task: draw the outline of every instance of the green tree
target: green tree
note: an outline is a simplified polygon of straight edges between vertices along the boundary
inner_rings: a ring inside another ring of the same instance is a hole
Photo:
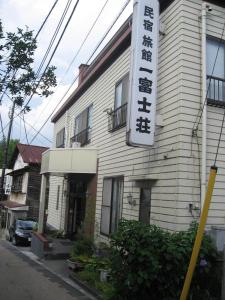
[[[38,95],[47,97],[54,92],[50,89],[56,86],[56,77],[54,73],[55,69],[54,65],[47,68],[44,73],[40,74],[34,70],[34,54],[37,47],[37,42],[33,35],[33,31],[29,31],[27,27],[25,30],[18,28],[16,33],[8,32],[4,34],[1,22],[0,24],[0,83],[1,101],[5,95],[13,101],[18,106],[22,107],[24,103],[25,98],[36,94]],[[25,112],[30,110],[30,106],[26,105],[23,108]]]
[[[8,157],[9,144],[11,136],[11,132],[15,109],[18,107],[24,112],[28,112],[30,110],[29,103],[33,95],[37,95],[41,97],[47,97],[53,93],[52,87],[56,87],[56,77],[54,72],[56,68],[53,66],[46,66],[44,72],[41,73],[40,70],[36,72],[34,66],[34,55],[37,45],[36,37],[33,36],[33,31],[30,31],[27,26],[26,29],[17,28],[17,33],[8,32],[4,33],[3,27],[0,20],[0,105],[2,100],[9,99],[12,101],[12,107],[10,113],[10,120],[5,149],[3,153],[2,173],[1,176],[0,187],[1,199],[3,199],[4,190],[3,189],[5,170],[7,165]],[[3,139],[5,138],[3,134]]]
[[[19,143],[19,140],[15,139],[11,139],[9,143],[8,151],[8,155],[7,168],[10,166],[8,166],[10,161],[11,161],[12,155],[13,153],[17,143]],[[0,169],[2,169],[3,162],[3,158],[5,142],[2,139],[0,142]]]

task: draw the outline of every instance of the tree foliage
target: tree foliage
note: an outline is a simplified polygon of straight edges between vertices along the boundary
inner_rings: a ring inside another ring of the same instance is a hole
[[[33,31],[29,31],[28,27],[25,29],[18,28],[16,33],[8,32],[4,34],[2,24],[0,21],[0,92],[2,95],[6,94],[13,101],[15,101],[16,105],[22,107],[24,103],[25,98],[36,94],[40,96],[47,97],[54,92],[50,89],[56,86],[56,77],[54,73],[56,67],[51,66],[46,69],[45,73],[40,75],[35,72],[33,67],[34,63],[34,54],[37,47],[37,42],[33,35]],[[25,106],[23,111],[28,111],[30,110],[29,106]]]
[[[11,161],[12,155],[16,146],[16,144],[20,141],[16,139],[12,139],[12,141],[11,139],[9,143],[8,156],[7,167],[7,169],[10,161]],[[0,169],[2,168],[3,162],[3,155],[5,144],[5,143],[2,139],[0,142]]]
[[[197,229],[197,224],[193,224],[188,231],[171,233],[153,225],[146,225],[136,221],[129,221],[123,220],[120,224],[117,232],[111,239],[112,254],[111,259],[111,277],[115,293],[110,299],[123,300],[143,300],[147,299],[156,300],[172,300],[179,299],[184,281],[185,276],[188,266]],[[220,299],[221,283],[221,278],[220,269],[218,263],[218,254],[209,236],[204,235],[199,257],[192,282],[189,299],[200,300]]]

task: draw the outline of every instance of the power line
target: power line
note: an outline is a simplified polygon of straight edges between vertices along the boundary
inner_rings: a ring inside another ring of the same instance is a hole
[[[38,131],[34,126],[30,124],[24,119],[24,122],[36,132],[38,132]],[[49,142],[52,143],[52,140],[51,140],[42,134],[40,133],[41,136]],[[9,126],[10,122],[8,122],[6,126],[5,125],[4,129],[3,128],[1,133],[0,131],[0,135],[1,134],[6,127]],[[12,103],[14,101],[9,97],[10,96],[6,94],[6,95],[9,99]],[[16,117],[18,116],[22,121],[22,118],[20,114],[19,113]]]
[[[101,40],[98,44],[94,51],[91,55],[86,64],[88,64],[88,63],[98,49],[102,42],[103,42],[107,35],[115,24],[118,19],[121,15],[127,6],[129,4],[130,0],[127,0],[125,4],[122,8],[118,15],[117,16],[114,20],[110,27],[106,32]],[[64,94],[63,96],[55,107],[52,112],[49,116],[45,121],[36,134],[31,141],[31,144],[34,140],[44,127],[54,113],[61,103],[61,102],[65,97],[71,88],[78,78],[79,75],[78,74],[72,83]]]
[[[38,31],[35,37],[35,41],[43,28],[48,19],[56,5],[58,1],[59,0],[56,0],[53,5],[46,17]]]
[[[77,0],[66,24],[63,30],[57,43],[45,68],[45,70],[44,70],[42,75],[37,84],[36,90],[37,89],[46,71],[49,66],[49,64],[50,64],[53,57],[54,56],[57,49],[67,28],[75,11],[78,4],[80,0]],[[33,92],[26,104],[25,103],[24,107],[28,106],[28,105],[30,102],[34,94],[34,92]],[[20,111],[22,112],[24,109],[24,108]]]
[[[70,6],[72,2],[72,0],[68,0],[68,1],[63,12],[55,30],[55,31],[52,37],[48,47],[42,60],[37,71],[37,75],[39,75],[42,68],[47,58],[48,54],[49,54],[54,43],[61,27],[67,13]]]
[[[106,0],[101,10],[91,27],[87,34],[78,50],[70,63],[65,72],[63,76],[63,77],[58,85],[58,86],[55,92],[56,92],[63,81],[66,75],[70,69],[75,60],[80,52],[82,48],[89,36],[92,31],[92,30],[96,24],[102,13],[109,0]],[[41,114],[43,113],[53,98],[52,96],[51,98],[45,106],[41,112]],[[33,125],[33,127],[36,123],[36,120]]]

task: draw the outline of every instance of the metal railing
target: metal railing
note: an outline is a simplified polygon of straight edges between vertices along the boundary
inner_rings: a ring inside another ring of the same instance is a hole
[[[89,127],[75,135],[71,138],[71,143],[76,142],[80,143],[81,147],[82,146],[89,143],[91,138],[91,128]]]
[[[210,105],[221,106],[225,106],[225,79],[219,78],[220,77],[211,76],[207,75],[207,85],[208,89],[207,98],[207,103]]]
[[[126,125],[127,113],[127,103],[125,103],[125,104],[117,108],[113,111],[108,113],[108,129],[109,131],[113,131],[122,127]]]

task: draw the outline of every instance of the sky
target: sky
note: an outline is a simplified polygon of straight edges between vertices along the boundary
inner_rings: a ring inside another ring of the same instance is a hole
[[[25,123],[18,117],[15,118],[13,123],[12,138],[20,139],[20,142],[27,143],[25,132],[27,132],[28,142],[36,145],[51,146],[51,142],[53,138],[53,125],[49,120],[41,132],[32,142],[35,132],[31,127],[39,130],[56,106],[60,107],[69,95],[76,87],[77,83],[73,85],[66,97],[63,96],[70,86],[78,74],[78,68],[81,63],[86,63],[96,47],[123,7],[127,0],[80,0],[56,52],[52,60],[51,64],[57,67],[56,73],[58,85],[53,95],[47,98],[33,97],[30,104],[32,110],[24,116]],[[17,28],[21,28],[25,29],[27,25],[30,30],[34,30],[35,35],[56,0],[0,0],[0,14],[5,32],[16,32]],[[37,69],[44,55],[68,0],[58,0],[57,4],[37,39],[38,45],[35,55],[34,69]],[[133,1],[131,0],[121,16],[101,46],[96,54],[98,53],[115,33],[132,12],[132,7]],[[10,100],[4,97],[1,107],[1,114],[3,121],[3,128],[9,123],[9,115],[11,104]],[[105,6],[99,18],[79,53],[78,51],[104,5]],[[77,0],[72,0],[70,8],[63,24],[65,25]],[[7,136],[8,127],[7,126],[4,132]],[[71,69],[67,70],[72,61]],[[59,37],[62,31],[61,29]]]

